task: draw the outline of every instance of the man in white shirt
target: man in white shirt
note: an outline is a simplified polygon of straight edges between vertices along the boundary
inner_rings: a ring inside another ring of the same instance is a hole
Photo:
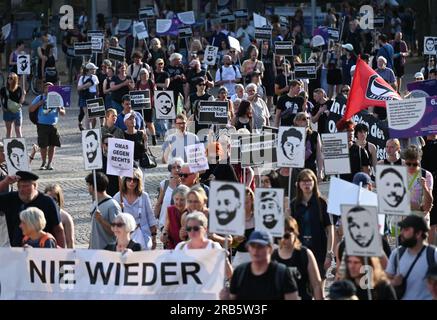
[[[231,96],[235,94],[235,83],[240,82],[242,77],[240,71],[238,67],[232,64],[232,57],[226,54],[223,58],[223,65],[217,70],[215,80],[215,85],[220,87],[221,86],[225,86],[228,91],[228,95]]]

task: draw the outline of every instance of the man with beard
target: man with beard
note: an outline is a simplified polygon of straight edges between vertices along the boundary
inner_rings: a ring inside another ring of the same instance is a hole
[[[281,211],[281,208],[275,198],[276,196],[276,192],[266,192],[261,194],[260,207],[260,211],[263,221],[264,226],[269,229],[273,229],[278,222],[279,215]]]
[[[156,96],[155,106],[159,108],[160,112],[164,115],[168,115],[172,110],[175,110],[174,105],[172,99],[167,93],[168,92],[163,91],[163,92],[158,93],[157,98]]]
[[[232,221],[236,216],[237,211],[241,206],[242,204],[239,191],[235,187],[231,185],[224,185],[217,189],[216,199],[217,203],[217,207],[216,214],[217,220],[220,225],[226,225],[232,222]]]
[[[392,168],[389,168],[382,171],[380,177],[380,184],[378,187],[379,190],[383,195],[384,202],[388,205],[393,208],[397,208],[401,204],[404,199],[406,192],[406,188],[403,182],[402,176],[399,173],[399,172]]]
[[[86,156],[87,156],[88,163],[91,164],[96,160],[97,156],[97,152],[99,145],[98,139],[99,141],[99,139],[97,135],[94,131],[88,131],[85,137]]]
[[[301,132],[293,128],[289,129],[283,133],[281,141],[281,146],[284,156],[291,160],[295,160],[297,153],[297,149],[302,141],[303,138]]]
[[[373,240],[374,239],[376,230],[369,222],[371,214],[365,209],[359,206],[351,209],[347,214],[347,218],[348,228],[350,235],[352,239],[359,247],[364,248],[368,247]]]
[[[398,223],[400,229],[400,247],[394,250],[390,256],[386,272],[393,286],[399,286],[402,281],[406,281],[405,294],[401,297],[397,299],[408,300],[431,300],[432,296],[427,287],[425,276],[429,267],[437,262],[437,251],[435,247],[427,244],[427,240],[429,228],[424,218],[414,215],[408,215],[405,219]]]

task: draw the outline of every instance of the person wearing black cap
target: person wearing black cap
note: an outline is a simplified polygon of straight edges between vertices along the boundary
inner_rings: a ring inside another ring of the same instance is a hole
[[[429,267],[427,273],[425,277],[426,278],[428,290],[431,292],[433,299],[433,300],[437,300],[437,264],[434,265]]]
[[[356,295],[356,289],[354,285],[351,281],[347,280],[338,280],[333,283],[330,287],[328,296],[329,300],[358,300],[358,297]]]
[[[267,231],[253,231],[250,236],[246,244],[249,253],[251,258],[251,262],[241,264],[235,269],[231,280],[229,297],[225,294],[221,293],[221,297],[236,300],[298,300],[297,287],[296,283],[289,269],[284,264],[271,261],[273,238]]]
[[[398,293],[398,299],[407,300],[432,300],[432,295],[427,289],[424,277],[430,265],[434,265],[437,260],[437,251],[435,247],[431,246],[426,243],[429,229],[425,219],[416,215],[410,215],[397,224],[401,227],[400,236],[400,247],[394,250],[390,256],[386,272],[393,286],[399,286],[404,281],[406,281],[405,293],[403,295]]]
[[[38,191],[38,185],[37,181],[39,178],[36,174],[25,171],[17,171],[15,176],[8,176],[2,181],[0,181],[0,189],[6,184],[10,184],[17,182],[18,191],[6,193],[0,195],[0,211],[5,213],[10,242],[11,246],[17,247],[22,245],[23,234],[19,227],[20,221],[19,213],[29,207],[36,207],[43,211],[47,224],[43,231],[51,233],[56,238],[57,244],[61,247],[65,247],[65,238],[64,229],[61,220],[59,209],[52,198]]]

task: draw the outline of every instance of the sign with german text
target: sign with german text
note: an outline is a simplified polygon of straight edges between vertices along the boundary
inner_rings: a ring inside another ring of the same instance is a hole
[[[348,174],[351,172],[349,156],[349,149],[348,145],[347,132],[341,132],[337,133],[333,133],[321,134],[322,146],[322,151],[324,159],[324,164],[325,174],[329,175],[342,174]]]
[[[290,57],[293,56],[293,42],[289,41],[276,41],[275,44],[275,54],[281,56],[286,56]]]
[[[108,52],[108,57],[111,61],[112,60],[123,62],[125,61],[125,49],[116,47],[109,47]]]
[[[87,111],[88,119],[92,119],[101,117],[105,117],[105,107],[103,98],[97,98],[95,99],[90,99],[86,100],[87,107]]]
[[[302,63],[298,64],[295,64],[295,70],[294,68],[295,78],[298,79],[316,79],[317,73],[316,67],[316,63]]]
[[[88,42],[75,42],[74,45],[74,55],[77,56],[88,56],[92,55],[92,42],[90,41]]]
[[[131,101],[131,105],[133,110],[136,110],[151,109],[151,104],[150,91],[148,88],[147,90],[137,91],[130,91],[129,93]]]
[[[228,110],[229,106],[227,101],[200,101],[199,106],[199,111],[198,120],[199,118],[198,124],[228,124]]]

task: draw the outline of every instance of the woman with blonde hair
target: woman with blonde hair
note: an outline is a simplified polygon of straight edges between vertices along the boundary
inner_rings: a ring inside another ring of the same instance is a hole
[[[6,138],[10,138],[12,135],[12,125],[14,125],[15,133],[17,138],[23,137],[22,136],[21,128],[22,124],[22,105],[25,99],[26,95],[25,89],[19,86],[19,79],[16,73],[11,72],[8,76],[7,83],[4,87],[0,89],[0,98],[2,106],[3,112],[3,120],[5,121],[6,131]]]
[[[313,297],[316,300],[323,300],[322,282],[316,260],[311,250],[302,245],[299,239],[299,230],[297,222],[293,217],[285,217],[285,231],[283,236],[279,243],[279,248],[274,250],[272,254],[272,260],[286,265],[287,267],[292,268],[297,285],[299,294],[302,300],[312,300]]]
[[[34,207],[30,207],[25,210],[21,211],[19,215],[20,221],[21,221],[19,227],[21,228],[23,235],[23,239],[22,241],[23,247],[44,248],[56,248],[57,246],[56,240],[52,234],[42,231],[46,226],[46,220],[43,211],[38,208]]]
[[[60,209],[61,220],[62,224],[63,224],[67,248],[75,248],[75,233],[74,222],[72,217],[69,213],[64,210],[64,194],[62,189],[59,184],[51,184],[45,187],[44,193],[52,198],[59,207]]]
[[[143,174],[140,168],[134,169],[132,178],[126,177],[123,178],[121,191],[114,195],[114,199],[119,202],[124,212],[128,212],[134,217],[136,225],[135,236],[132,236],[133,240],[140,243],[145,250],[156,249],[157,222],[153,213],[150,198],[147,192],[143,191]]]

